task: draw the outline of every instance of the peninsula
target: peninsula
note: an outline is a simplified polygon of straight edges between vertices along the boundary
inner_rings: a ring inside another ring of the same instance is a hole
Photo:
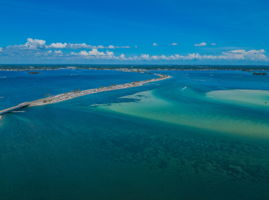
[[[114,85],[103,87],[93,89],[72,91],[70,92],[64,93],[49,97],[36,100],[29,102],[20,103],[19,105],[15,106],[2,110],[0,110],[0,116],[17,110],[25,108],[25,107],[40,106],[48,104],[52,104],[73,99],[78,97],[96,93],[104,92],[108,91],[124,89],[128,88],[137,87],[144,85],[148,83],[155,82],[171,78],[171,76],[160,74],[155,74],[157,73],[153,74],[157,76],[158,77],[152,79],[140,81],[136,81],[128,83],[122,84]]]

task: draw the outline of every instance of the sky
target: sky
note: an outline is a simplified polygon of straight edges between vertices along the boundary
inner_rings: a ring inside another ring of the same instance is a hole
[[[269,19],[269,1],[263,0],[130,0],[104,0],[100,1],[86,0],[70,0],[66,1],[54,0],[0,0],[0,64],[66,64],[70,63],[87,64],[212,64],[269,65]]]

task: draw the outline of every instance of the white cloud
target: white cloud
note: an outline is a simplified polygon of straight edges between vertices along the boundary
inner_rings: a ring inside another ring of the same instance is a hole
[[[94,56],[103,56],[106,54],[103,52],[101,52],[96,49],[91,49],[93,50],[86,52],[89,54],[87,55]]]
[[[225,52],[223,52],[223,56],[229,59],[244,60],[264,60],[264,61],[268,60],[268,57],[264,54],[266,53],[264,49],[256,50],[249,50],[249,51],[242,49],[238,49],[240,50],[232,50]]]
[[[121,54],[119,57],[120,60],[126,60],[126,58],[125,54]]]
[[[158,44],[154,42],[152,45],[153,46],[158,46]]]
[[[196,53],[183,54],[161,55],[150,55],[149,53],[138,55],[128,56],[119,52],[120,53],[115,54],[111,49],[124,48],[131,48],[128,46],[116,46],[112,45],[106,46],[102,45],[94,46],[84,43],[61,43],[59,42],[48,44],[47,45],[45,40],[38,39],[28,38],[25,44],[7,46],[5,47],[0,47],[0,54],[1,58],[4,56],[11,59],[27,58],[30,59],[35,57],[45,59],[58,58],[58,57],[71,59],[75,58],[78,59],[82,58],[91,59],[103,59],[131,61],[141,60],[145,61],[170,60],[214,60],[257,61],[269,61],[269,59],[264,49],[254,49],[250,50],[240,49],[236,49],[222,52],[218,54],[204,54]],[[200,43],[195,46],[203,46],[207,45],[205,42]],[[154,47],[159,45],[157,43],[153,43]],[[73,49],[73,52],[70,53],[69,49]],[[170,43],[174,46],[178,43]],[[213,45],[215,43],[211,43],[208,45]]]
[[[69,43],[68,45],[67,43],[67,48],[74,49],[81,49],[86,48],[84,49],[88,48],[92,48],[94,47],[85,43]]]
[[[109,45],[108,48],[111,49],[115,49],[115,46],[113,45]]]
[[[192,53],[184,55],[179,54],[167,55],[156,55],[142,54],[138,56],[132,56],[123,58],[126,60],[145,60],[149,61],[154,60],[168,60],[166,61],[173,60],[240,60],[261,61],[269,61],[269,58],[265,55],[265,51],[266,50],[262,49],[260,50],[248,50],[250,51],[244,50],[235,50],[223,52],[221,54],[217,55],[205,55],[197,53]]]
[[[64,55],[64,52],[60,50],[49,50],[43,53],[46,55],[47,54],[51,55],[60,56]]]
[[[121,48],[122,49],[126,49],[131,47],[129,46],[118,46],[110,45],[106,47],[102,47],[104,48],[113,49],[120,49]]]
[[[174,42],[169,45],[173,46],[177,46],[179,44],[175,42]]]
[[[142,59],[143,59],[147,60],[150,59],[150,55],[148,54],[143,54],[139,57]]]
[[[48,48],[52,48],[53,50],[53,48],[58,49],[66,48],[67,47],[67,43],[52,43],[46,47]]]
[[[14,45],[10,45],[6,47],[4,47],[5,50],[9,50],[13,51],[18,50],[34,50],[41,49],[46,47],[46,41],[44,40],[38,39],[28,38],[26,42],[24,44]]]
[[[26,48],[31,49],[41,48],[45,46],[46,42],[45,40],[38,39],[28,38],[26,43],[24,45]]]
[[[194,44],[195,47],[200,47],[207,46],[207,43],[205,42],[200,42],[202,43]]]
[[[60,55],[62,55],[64,53],[60,50],[55,50],[54,53]]]
[[[55,43],[51,43],[51,44],[46,46],[46,48],[51,49],[86,49],[97,48],[97,47],[89,45],[85,43],[64,43],[59,42]],[[104,46],[98,46],[101,48]]]
[[[80,56],[91,58],[104,58],[102,59],[112,58],[110,59],[114,58],[114,53],[112,51],[108,51],[104,52],[100,51],[97,49],[93,49],[90,51],[86,51],[84,50],[77,53],[76,52],[72,52],[71,55]]]
[[[132,48],[129,46],[121,46],[111,45],[107,46],[101,45],[97,45],[97,46],[84,43],[69,43],[55,42],[47,45],[45,40],[38,39],[28,38],[26,42],[26,43],[18,45],[11,45],[5,48],[16,50],[14,49],[30,49],[32,50],[45,48],[48,49],[125,49]]]
[[[129,46],[122,46],[108,45],[110,46],[99,45],[95,46],[84,43],[53,43],[51,44],[46,46],[46,48],[65,49],[63,48],[70,49],[126,49],[131,47]]]

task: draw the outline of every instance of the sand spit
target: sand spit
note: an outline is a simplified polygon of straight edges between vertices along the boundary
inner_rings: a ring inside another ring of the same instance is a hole
[[[123,89],[134,87],[138,87],[148,83],[155,82],[170,78],[170,76],[166,75],[158,74],[154,74],[159,77],[157,78],[141,81],[137,81],[123,84],[107,86],[108,87],[103,87],[92,89],[85,90],[79,91],[74,91],[61,94],[46,98],[40,99],[30,102],[29,106],[39,106],[43,105],[56,103],[68,100],[82,96],[91,94],[103,92],[108,91]]]
[[[114,85],[103,87],[92,89],[84,90],[80,91],[80,90],[64,93],[49,97],[36,100],[35,101],[22,103],[16,106],[5,109],[1,111],[0,109],[0,116],[11,112],[15,110],[21,109],[27,107],[36,106],[40,106],[50,104],[52,104],[73,99],[78,97],[96,93],[123,89],[135,87],[138,87],[146,84],[163,80],[170,78],[170,76],[161,74],[155,74],[158,78],[149,79],[149,80],[140,81],[136,81],[128,83],[122,84]]]

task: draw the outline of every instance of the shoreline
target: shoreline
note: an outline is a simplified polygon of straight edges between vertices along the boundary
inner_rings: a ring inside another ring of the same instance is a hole
[[[202,66],[204,67],[197,66],[189,67],[191,66],[173,67],[174,66],[164,67],[159,66],[151,67],[139,67],[135,66],[125,67],[106,67],[108,66],[93,67],[71,66],[73,65],[69,66],[62,67],[64,66],[46,67],[33,67],[31,66],[23,68],[16,68],[4,67],[0,65],[0,72],[3,71],[29,71],[27,72],[34,71],[46,71],[63,70],[67,69],[82,70],[112,70],[126,72],[135,72],[142,73],[152,71],[245,71],[249,72],[256,71],[269,71],[269,66],[256,66],[258,67],[248,66],[245,67],[241,66],[227,67],[219,66],[221,67],[207,66]]]
[[[3,115],[4,115],[11,112],[28,107],[41,106],[49,104],[53,104],[69,100],[83,96],[91,94],[104,92],[109,91],[117,90],[135,87],[139,87],[144,85],[148,83],[156,82],[167,79],[171,78],[171,76],[162,74],[157,74],[155,73],[153,74],[159,78],[155,78],[141,81],[135,81],[127,83],[102,87],[97,88],[78,91],[73,91],[56,95],[54,96],[44,98],[35,100],[34,101],[21,103],[16,106],[11,107],[0,111],[0,115],[1,119]],[[19,105],[23,105],[23,107],[21,106]]]

